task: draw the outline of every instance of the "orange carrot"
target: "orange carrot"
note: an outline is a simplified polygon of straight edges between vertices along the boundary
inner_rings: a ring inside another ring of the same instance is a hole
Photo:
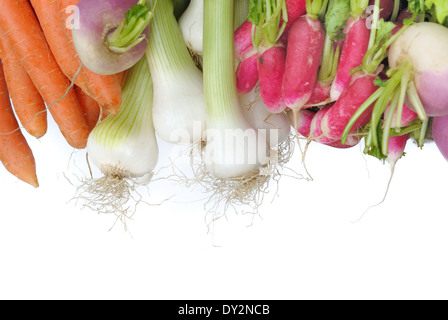
[[[91,98],[92,97],[105,109],[110,113],[117,114],[119,108],[121,104],[121,79],[119,75],[114,75],[106,76],[97,74],[84,67],[83,66],[82,71],[83,76],[86,81]],[[78,68],[81,62],[77,54],[73,42],[72,33],[70,27],[71,26],[66,23],[72,21],[71,16],[73,12],[67,8],[78,4],[79,0],[56,0],[59,11],[59,20],[65,31],[66,37],[68,43],[67,47],[71,53],[69,57],[73,58]],[[41,3],[42,9],[43,11],[47,10],[47,2],[40,0],[33,0],[32,2]]]
[[[37,188],[39,186],[37,178],[35,160],[32,152],[25,138],[19,128],[18,123],[13,112],[7,87],[1,63],[0,64],[0,160],[8,171],[21,180]]]
[[[28,1],[24,0],[10,0],[6,1],[2,0],[0,3],[0,27],[8,41],[43,98],[60,130],[69,144],[75,148],[85,148],[89,132],[88,127],[75,93],[72,89],[68,90],[70,86],[70,82],[61,70],[49,48],[34,12]]]
[[[66,33],[66,26],[60,23],[56,23],[59,18],[59,12],[57,2],[57,0],[30,0],[31,4],[35,12],[48,44],[56,60],[64,74],[72,81],[77,73],[80,65],[77,60],[72,57],[76,55],[76,51],[67,44]],[[85,92],[89,92],[87,84],[82,73],[79,73],[76,77],[74,81],[76,85],[82,88]]]
[[[92,130],[96,125],[100,119],[99,120],[100,114],[100,107],[98,103],[92,98],[83,91],[80,87],[76,86],[75,87],[75,91],[77,95],[80,104],[84,112],[84,115],[87,121],[90,130]]]
[[[15,54],[11,49],[5,39],[3,34],[0,31],[0,55],[3,65],[3,70],[9,92],[14,108],[16,114],[21,123],[28,133],[37,138],[43,137],[47,130],[47,117],[45,104],[37,89]]]

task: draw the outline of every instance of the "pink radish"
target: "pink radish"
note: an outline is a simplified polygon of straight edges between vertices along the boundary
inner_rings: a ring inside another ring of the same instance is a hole
[[[396,163],[403,155],[404,151],[408,138],[408,134],[404,134],[406,135],[397,136],[393,136],[389,137],[388,150],[388,154],[386,159],[389,164],[391,165],[392,169],[394,168]]]
[[[256,51],[254,51],[252,46],[252,54],[240,61],[237,68],[236,73],[236,84],[238,93],[244,94],[248,93],[254,88],[258,81],[258,59]]]
[[[397,18],[397,22],[404,22],[405,19],[409,19],[412,18],[413,14],[408,11],[408,9],[403,9],[405,10],[402,10],[399,14]]]
[[[336,101],[350,82],[352,78],[350,71],[361,65],[368,49],[370,35],[370,31],[367,27],[367,23],[366,19],[358,17],[356,18],[351,17],[348,22],[344,31],[346,35],[342,48],[339,62],[337,72],[330,91],[331,100]]]
[[[256,50],[258,50],[258,57],[257,66],[261,97],[268,111],[272,113],[278,113],[284,111],[286,107],[283,100],[282,87],[282,83],[285,66],[285,48],[279,39],[283,33],[286,26],[287,10],[285,1],[255,1],[251,3],[249,16],[248,20],[253,23],[252,34],[252,41]]]
[[[285,62],[286,50],[282,44],[276,44],[261,54],[258,58],[258,75],[260,88],[260,92],[262,99],[265,104],[268,111],[272,113],[277,113],[285,111],[286,106],[283,99],[282,86],[283,77],[285,70]]]
[[[435,142],[439,150],[446,160],[448,161],[448,115],[444,116],[436,117],[433,118],[432,133]]]
[[[312,95],[306,104],[305,107],[313,106],[317,106],[326,104],[330,102],[330,92],[331,84],[327,82],[317,81],[313,89]]]
[[[353,146],[357,144],[360,139],[354,136],[349,136],[345,144],[341,144],[340,139],[335,139],[329,138],[323,133],[322,128],[322,120],[327,113],[333,108],[332,104],[321,109],[315,114],[311,123],[310,130],[309,138],[314,141],[327,145],[337,148],[348,148]]]
[[[384,19],[385,20],[390,17],[394,8],[394,0],[380,0],[380,4],[379,5],[380,9],[380,13],[379,15],[380,19]],[[370,0],[369,2],[369,6],[375,5],[375,0]]]
[[[316,18],[309,15],[301,17],[294,22],[289,31],[287,51],[286,55],[285,70],[283,81],[283,88],[284,100],[287,106],[296,111],[300,110],[308,101],[312,95],[318,72],[324,44],[325,33],[321,22]]]
[[[300,17],[305,14],[306,14],[306,0],[285,0],[288,16],[288,21],[285,28],[285,33],[289,30],[294,22]]]
[[[352,117],[359,108],[377,89],[374,83],[375,76],[371,75],[358,75],[353,81],[343,92],[331,109],[325,115],[322,121],[322,130],[325,136],[334,139],[341,139],[344,130]],[[357,130],[369,122],[371,113],[371,107],[368,108],[356,121],[349,132]]]
[[[237,28],[234,33],[234,41],[235,59],[240,60],[242,59],[243,55],[243,54],[247,49],[253,45],[252,40],[252,29],[253,23],[247,20]]]
[[[448,61],[447,57],[448,47],[448,28],[435,23],[427,22],[421,22],[412,25],[405,30],[392,44],[389,51],[389,63],[392,68],[405,68],[411,75],[409,83],[408,97],[413,107],[420,117],[424,118],[425,114],[428,116],[440,116],[448,114]]]
[[[398,136],[393,136],[389,137],[388,142],[388,154],[386,160],[389,164],[391,168],[391,173],[387,185],[384,195],[381,201],[374,205],[371,205],[363,214],[360,219],[366,214],[368,210],[381,204],[385,201],[394,175],[395,169],[396,164],[400,158],[404,155],[404,151],[407,143],[408,138],[408,134]]]
[[[308,137],[310,133],[310,131],[311,123],[314,117],[315,114],[316,113],[310,110],[302,109],[294,115],[293,111],[288,111],[289,120],[292,126],[293,125],[297,122],[297,132],[303,137]],[[296,116],[296,119],[294,119],[294,116]]]

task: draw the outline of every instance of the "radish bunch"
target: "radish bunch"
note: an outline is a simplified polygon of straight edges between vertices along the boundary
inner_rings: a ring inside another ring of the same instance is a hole
[[[293,114],[291,120],[296,131],[307,139],[338,148],[347,148],[355,145],[365,138],[365,152],[382,160],[397,159],[396,154],[403,154],[404,142],[412,136],[422,147],[429,124],[429,118],[434,117],[435,129],[445,127],[439,123],[448,121],[445,117],[448,113],[448,84],[446,80],[448,65],[446,55],[448,51],[447,6],[444,1],[424,0],[308,0],[260,1],[252,0],[248,19],[235,31],[234,44],[235,55],[238,62],[236,73],[237,88],[240,93],[249,93],[258,83],[263,101],[269,113],[280,113],[291,110]],[[435,140],[441,148],[446,144],[446,151],[441,151],[448,156],[448,143],[442,143],[439,136],[448,135],[433,129]]]

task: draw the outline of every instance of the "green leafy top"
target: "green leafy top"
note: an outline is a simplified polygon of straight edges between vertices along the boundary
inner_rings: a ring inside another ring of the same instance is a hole
[[[357,17],[361,16],[365,11],[369,3],[369,0],[350,0],[351,14],[352,16]]]
[[[423,13],[425,13],[425,0],[408,0],[408,11],[412,14],[419,15]]]
[[[428,20],[434,22],[447,26],[448,26],[448,0],[408,0],[408,11],[414,15],[414,16],[418,16],[422,19],[426,18],[430,19]]]
[[[425,5],[427,9],[432,11],[434,16],[437,20],[439,24],[445,24],[447,23],[448,11],[448,1],[446,0],[425,0]]]
[[[285,29],[288,17],[285,0],[250,0],[249,9],[248,20],[253,23],[254,26],[252,34],[254,46],[257,48],[263,41],[266,46],[274,45],[280,37]]]
[[[348,19],[350,16],[350,0],[330,0],[329,6],[327,12],[325,16],[325,30],[332,40],[339,40],[338,36],[339,36],[341,32],[344,28]]]

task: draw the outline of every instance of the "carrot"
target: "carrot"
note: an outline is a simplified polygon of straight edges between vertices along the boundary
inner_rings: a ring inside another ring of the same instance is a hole
[[[87,93],[99,103],[101,107],[105,108],[108,113],[117,114],[121,103],[122,75],[120,74],[107,76],[97,74],[84,67],[83,67],[81,72],[87,84],[88,89]],[[79,0],[56,0],[59,12],[59,22],[65,31],[67,47],[70,51],[70,56],[77,64],[78,68],[81,63],[74,46],[71,30],[67,24],[71,19],[72,12],[67,8],[70,6],[74,6],[78,4]],[[40,3],[40,6],[44,12],[47,6],[46,1],[38,0],[33,0],[33,2]]]
[[[37,188],[39,186],[37,178],[35,160],[32,152],[25,138],[19,128],[19,126],[13,112],[7,87],[3,71],[2,65],[0,62],[0,160],[8,171],[21,180]]]
[[[61,132],[69,144],[75,148],[85,148],[89,132],[87,124],[80,107],[76,95],[72,89],[68,90],[70,86],[70,82],[61,70],[49,48],[34,12],[28,1],[20,0],[12,1],[0,1],[0,27],[8,41],[22,63],[23,66],[40,92]]]
[[[59,18],[59,12],[57,2],[57,0],[48,0],[44,1],[40,0],[30,0],[43,31],[49,46],[56,60],[64,74],[72,81],[77,73],[80,65],[73,57],[77,52],[67,44],[66,33],[66,26],[61,23],[55,23]],[[82,88],[85,92],[89,92],[87,84],[85,79],[83,73],[79,73],[74,81],[76,85]]]
[[[78,98],[80,104],[82,108],[88,125],[90,130],[94,128],[100,119],[100,114],[101,112],[99,104],[92,98],[88,95],[79,87],[75,86],[74,88]]]
[[[47,130],[47,117],[45,104],[39,92],[14,52],[12,51],[3,34],[0,31],[0,55],[3,65],[3,69],[8,89],[14,108],[16,114],[22,124],[29,134],[37,138],[43,137]]]

